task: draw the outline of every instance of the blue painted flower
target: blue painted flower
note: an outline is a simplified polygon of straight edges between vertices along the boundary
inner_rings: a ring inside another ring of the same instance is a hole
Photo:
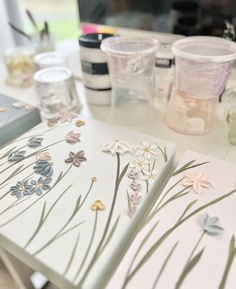
[[[223,229],[218,223],[219,222],[219,218],[217,217],[211,217],[206,213],[201,216],[200,223],[201,228],[210,235],[220,235],[222,233]]]
[[[38,173],[48,178],[50,178],[53,174],[53,162],[46,160],[38,160],[36,163],[36,164],[33,168],[36,174],[37,173]]]
[[[33,148],[36,147],[40,146],[42,144],[43,138],[41,137],[31,137],[28,141],[28,146]]]
[[[32,179],[30,183],[32,187],[29,193],[30,194],[34,194],[41,195],[43,190],[49,190],[50,188],[50,186],[49,185],[52,180],[51,178],[45,178],[41,177],[37,180],[39,181],[33,180]]]
[[[31,190],[32,187],[29,183],[28,185],[28,180],[24,181],[18,181],[15,186],[13,186],[10,188],[11,194],[12,195],[17,197],[18,198],[22,197],[20,196],[28,195],[30,190]]]
[[[17,151],[13,151],[8,157],[8,161],[19,161],[25,158],[25,155],[26,151],[22,151],[16,150]]]

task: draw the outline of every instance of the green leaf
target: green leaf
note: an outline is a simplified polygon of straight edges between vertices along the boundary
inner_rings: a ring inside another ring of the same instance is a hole
[[[204,251],[204,247],[202,250],[191,259],[185,267],[181,275],[180,276],[180,277],[176,284],[175,289],[179,289],[181,286],[183,282],[189,273],[190,273],[200,260],[202,255]]]
[[[129,165],[129,162],[123,169],[119,177],[119,184],[126,173],[128,169]]]
[[[177,221],[177,223],[183,219],[183,218],[186,214],[198,200],[197,199],[193,201],[188,204],[183,212],[180,216]]]
[[[189,169],[203,165],[209,163],[209,161],[204,162],[193,165],[192,164],[197,160],[194,160],[190,161],[174,172],[172,176],[173,176],[177,175]]]
[[[68,272],[70,268],[72,263],[75,256],[76,250],[78,246],[80,234],[78,232],[78,235],[75,242],[70,258],[63,274],[65,276]]]

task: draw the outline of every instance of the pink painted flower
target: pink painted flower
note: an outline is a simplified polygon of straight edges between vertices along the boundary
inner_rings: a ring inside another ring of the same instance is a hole
[[[128,174],[128,178],[132,179],[135,180],[133,179],[138,179],[139,177],[139,172],[136,170],[130,170]]]
[[[141,184],[133,182],[130,184],[130,188],[134,191],[138,191],[141,190]]]
[[[204,188],[211,188],[212,186],[212,184],[208,181],[205,173],[203,172],[186,172],[185,177],[182,183],[182,185],[188,187],[188,186],[192,187],[195,192],[197,193],[201,193]]]
[[[80,134],[73,131],[70,131],[66,136],[65,138],[68,143],[72,144],[80,141]]]
[[[80,163],[83,162],[87,160],[85,156],[84,155],[84,151],[80,150],[82,151],[76,152],[78,153],[71,152],[69,153],[69,157],[64,161],[67,163],[71,163],[75,166],[78,167],[82,164]]]
[[[60,123],[71,122],[75,117],[76,119],[76,114],[68,112],[65,112],[63,111],[58,113],[59,117],[59,121]]]
[[[142,198],[142,196],[135,192],[136,193],[131,194],[130,198],[130,202],[135,206],[136,206],[141,202]]]
[[[128,212],[127,212],[129,217],[132,218],[134,215],[136,211],[136,207],[135,206],[131,206],[133,207],[128,208]]]
[[[47,160],[47,161],[51,160],[51,157],[49,153],[50,152],[43,151],[39,152],[36,156],[36,159],[39,160]]]

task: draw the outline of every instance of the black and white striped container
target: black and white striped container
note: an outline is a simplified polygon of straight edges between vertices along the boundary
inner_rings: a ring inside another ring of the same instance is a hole
[[[90,104],[99,105],[110,105],[111,99],[111,84],[108,70],[106,54],[99,48],[103,39],[113,36],[113,34],[103,33],[93,33],[91,34],[87,34],[80,36],[79,40],[81,65],[83,74],[83,83],[85,87],[86,93],[87,102]]]

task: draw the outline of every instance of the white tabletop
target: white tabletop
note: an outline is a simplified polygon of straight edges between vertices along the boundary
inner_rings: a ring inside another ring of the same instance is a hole
[[[214,157],[227,160],[236,164],[236,147],[229,144],[227,137],[227,126],[224,120],[224,112],[223,105],[219,103],[218,120],[217,125],[214,131],[210,134],[199,136],[186,135],[178,133],[170,129],[165,123],[164,119],[165,111],[164,107],[157,108],[155,117],[148,123],[133,126],[125,125],[125,127],[129,129],[158,137],[176,143],[178,147],[176,159],[179,160],[185,151],[189,149],[202,153],[208,154]],[[86,98],[84,88],[82,82],[77,80],[76,82],[77,90],[83,106],[80,112],[82,116],[89,117],[104,121],[111,122],[109,112],[110,114],[110,106],[102,106],[88,105],[86,102]],[[33,105],[38,105],[38,99],[33,87],[27,88],[15,88],[5,85],[4,80],[4,68],[2,68],[0,87],[0,92],[15,98],[29,103]],[[78,75],[80,69],[78,46],[77,41],[66,41],[58,46],[58,50],[67,56],[70,55],[70,63],[73,63],[73,72]],[[227,88],[236,85],[236,68],[231,73],[230,77],[227,83]]]

